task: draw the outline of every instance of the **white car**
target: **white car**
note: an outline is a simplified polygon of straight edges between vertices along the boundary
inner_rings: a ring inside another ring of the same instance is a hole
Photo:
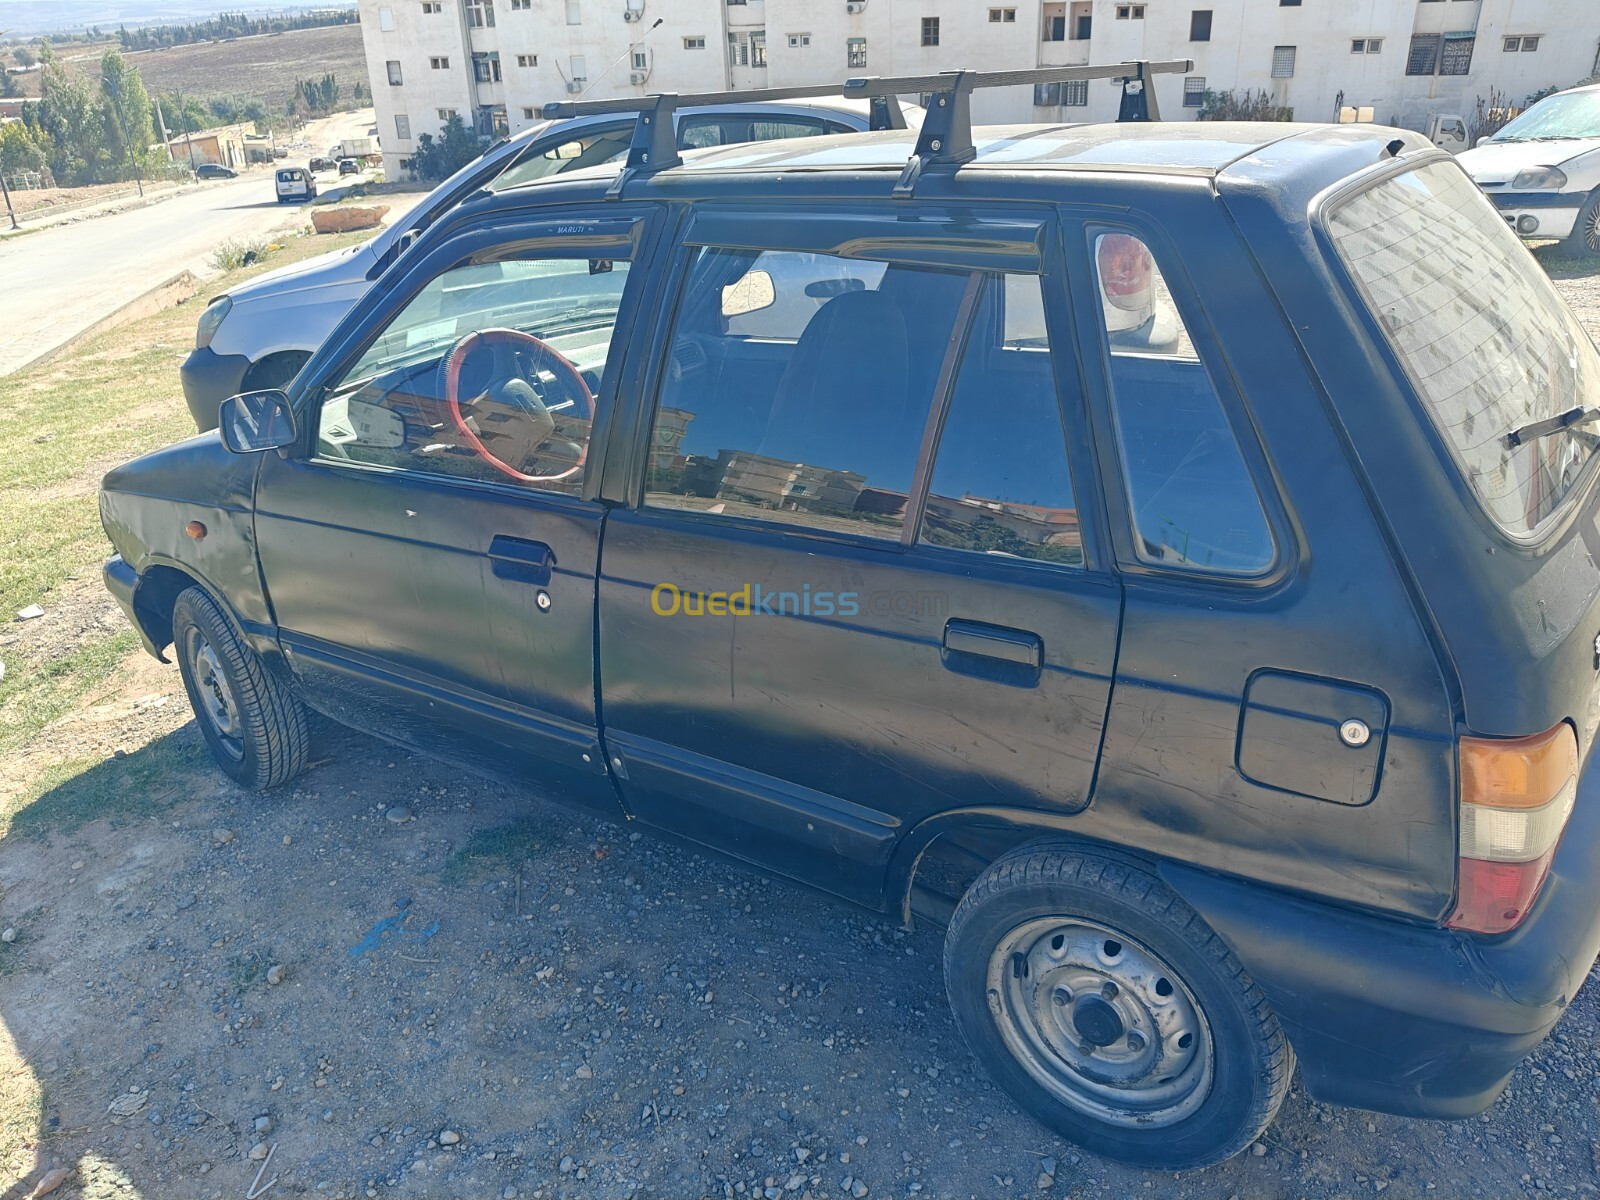
[[[1495,134],[1457,157],[1460,164],[1486,193],[1505,219],[1523,238],[1566,238],[1568,250],[1585,255],[1600,255],[1600,84],[1562,91],[1535,104]]]
[[[539,124],[491,148],[428,195],[409,214],[370,241],[265,274],[211,301],[198,321],[195,349],[179,369],[186,401],[200,432],[216,428],[220,401],[240,392],[284,387],[373,282],[381,277],[425,228],[469,196],[485,187],[503,188],[610,161],[627,153],[635,122],[633,114],[589,116]],[[685,149],[864,130],[872,127],[869,102],[826,97],[785,102],[761,102],[679,110],[678,141]],[[920,124],[922,109],[905,104],[904,117],[914,128]]]

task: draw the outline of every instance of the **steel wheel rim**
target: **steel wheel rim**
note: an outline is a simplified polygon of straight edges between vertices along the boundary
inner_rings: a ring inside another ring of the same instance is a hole
[[[242,726],[237,702],[230,683],[215,650],[199,630],[192,630],[188,642],[188,659],[197,699],[196,712],[211,729],[227,753],[236,760],[243,757]]]
[[[1125,1128],[1158,1128],[1173,1125],[1193,1114],[1209,1095],[1214,1073],[1214,1045],[1206,1017],[1185,982],[1158,955],[1134,940],[1086,919],[1055,916],[1025,921],[1002,938],[991,955],[986,982],[988,1007],[1007,1049],[1031,1077],[1062,1103],[1094,1119]]]
[[[1600,254],[1600,205],[1589,207],[1581,216],[1583,227],[1581,233],[1584,244],[1591,253]]]

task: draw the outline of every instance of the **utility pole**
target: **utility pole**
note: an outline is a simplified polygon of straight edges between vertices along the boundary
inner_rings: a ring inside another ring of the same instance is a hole
[[[3,194],[12,229],[16,230],[20,229],[12,203],[9,190],[4,177],[3,171],[0,171],[0,190]]]
[[[138,161],[138,157],[134,152],[122,107],[119,81],[108,76],[103,78],[111,94],[123,136],[125,149],[134,167],[139,195],[143,199],[142,173]]]

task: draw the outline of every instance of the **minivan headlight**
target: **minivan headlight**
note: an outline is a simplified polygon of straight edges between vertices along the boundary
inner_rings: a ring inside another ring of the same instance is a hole
[[[196,335],[196,349],[203,349],[209,346],[218,328],[231,309],[232,305],[231,297],[224,295],[214,300],[204,311],[198,321]]]
[[[1512,185],[1513,190],[1557,190],[1565,186],[1568,181],[1567,176],[1559,168],[1547,166],[1540,166],[1522,170],[1513,178]]]

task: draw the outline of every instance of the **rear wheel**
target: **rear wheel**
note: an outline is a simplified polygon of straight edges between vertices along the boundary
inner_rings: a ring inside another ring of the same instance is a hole
[[[286,782],[302,771],[308,758],[309,732],[306,711],[296,695],[270,672],[234,628],[215,600],[198,586],[180,592],[174,604],[172,624],[180,672],[201,732],[221,769],[244,788],[263,789]]]
[[[1596,190],[1588,199],[1581,210],[1573,230],[1563,244],[1563,248],[1570,254],[1586,257],[1600,256],[1600,190]]]
[[[958,1025],[972,1050],[999,1085],[1029,1114],[1070,1140],[1106,1157],[1153,1168],[1186,1169],[1217,1163],[1247,1147],[1271,1122],[1286,1093],[1293,1068],[1293,1054],[1264,998],[1223,941],[1152,873],[1114,858],[1068,848],[1035,846],[1010,853],[991,865],[964,896],[948,929],[945,954],[947,988]]]

